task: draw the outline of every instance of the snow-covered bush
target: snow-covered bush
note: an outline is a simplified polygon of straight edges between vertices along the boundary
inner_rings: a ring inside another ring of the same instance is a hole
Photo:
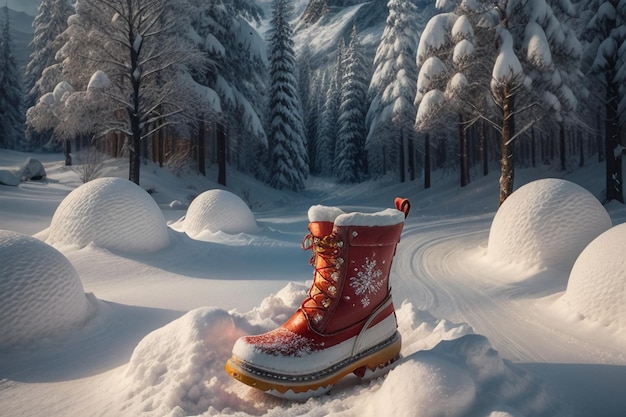
[[[68,244],[83,247],[91,243],[107,249],[133,252],[137,253],[157,251],[169,245],[169,237],[165,219],[162,212],[156,203],[147,192],[129,180],[118,178],[100,178],[82,185],[71,192],[60,204],[53,216],[47,240],[50,244]]]
[[[223,190],[215,189],[204,192],[195,198],[190,204],[183,222],[183,229],[191,238],[197,238],[204,232],[215,233],[220,231],[228,234],[247,233],[254,233],[258,228],[255,218],[250,209],[242,199],[233,193]]]
[[[603,233],[590,243],[582,252],[576,261],[571,271],[566,292],[563,298],[572,311],[588,319],[600,322],[605,325],[615,324],[626,328],[626,224],[620,224]]]
[[[66,333],[83,325],[93,310],[92,304],[85,294],[77,272],[69,261],[60,252],[36,238],[5,230],[0,230],[0,327],[2,334],[0,341],[0,348],[28,345],[52,337],[63,337]]]
[[[571,182],[559,179],[542,179],[527,184],[516,191],[502,204],[495,216],[490,229],[488,245],[488,256],[493,260],[511,263],[534,265],[559,269],[569,269],[583,249],[596,237],[611,227],[612,223],[608,213],[596,198],[585,189]]]

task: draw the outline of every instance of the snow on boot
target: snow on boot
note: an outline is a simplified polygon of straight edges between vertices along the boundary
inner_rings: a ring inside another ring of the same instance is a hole
[[[304,399],[326,393],[342,378],[352,372],[361,378],[370,373],[378,373],[399,358],[401,343],[389,283],[389,274],[393,258],[410,206],[408,200],[398,198],[395,202],[396,209],[388,209],[375,213],[346,213],[335,207],[313,206],[308,212],[310,234],[305,237],[302,248],[314,251],[311,261],[315,269],[312,285],[306,298],[294,315],[278,328],[262,335],[241,337],[234,345],[232,355],[225,365],[226,372],[241,382],[276,396],[291,399]]]

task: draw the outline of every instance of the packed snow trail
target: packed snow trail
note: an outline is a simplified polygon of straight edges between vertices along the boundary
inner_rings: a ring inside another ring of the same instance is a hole
[[[623,363],[624,355],[618,347],[608,352],[604,342],[595,345],[585,337],[577,337],[574,331],[563,332],[564,326],[555,325],[554,320],[563,318],[549,316],[550,312],[541,309],[550,304],[549,298],[557,297],[566,289],[568,272],[531,270],[526,273],[528,280],[520,279],[520,269],[515,267],[514,275],[505,265],[496,265],[485,255],[490,226],[493,214],[477,216],[407,221],[394,263],[396,281],[392,280],[396,302],[402,303],[401,294],[413,294],[411,301],[417,308],[428,311],[437,317],[458,323],[468,323],[476,333],[485,335],[504,358],[518,362],[558,362],[566,358],[575,363],[587,363],[591,360],[601,363]],[[506,274],[516,276],[516,282],[508,282]],[[544,303],[537,303],[536,297],[544,297],[549,300]],[[535,340],[546,342],[538,345]]]

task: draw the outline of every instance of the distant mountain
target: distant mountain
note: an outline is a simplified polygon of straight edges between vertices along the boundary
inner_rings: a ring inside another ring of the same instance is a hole
[[[32,16],[36,16],[38,12],[38,9],[41,3],[41,0],[4,0],[6,1],[9,8],[15,11],[21,12],[25,12]],[[3,1],[1,6],[5,6],[5,2]]]
[[[305,47],[309,49],[311,56],[311,68],[316,69],[322,69],[329,65],[334,63],[337,46],[341,37],[348,42],[352,26],[355,25],[363,46],[366,58],[373,64],[374,57],[385,27],[388,14],[388,0],[373,0],[369,1],[357,0],[310,0],[295,25],[295,40],[296,48],[299,52]],[[430,0],[419,0],[418,4],[423,12],[422,26],[418,29],[422,31],[426,23],[435,13],[434,3]]]
[[[19,68],[25,68],[29,60],[31,51],[29,46],[33,38],[34,30],[32,26],[34,19],[34,17],[23,12],[19,12],[9,9],[9,25],[13,43],[13,50],[16,61]]]

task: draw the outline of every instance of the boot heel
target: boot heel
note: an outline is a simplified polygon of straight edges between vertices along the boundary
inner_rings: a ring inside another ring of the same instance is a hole
[[[363,381],[368,381],[376,379],[385,375],[395,367],[395,363],[403,357],[399,353],[398,355],[384,363],[380,364],[376,366],[372,369],[368,366],[364,366],[357,369],[352,373]]]
[[[398,361],[401,357],[400,351],[401,347],[401,339],[397,333],[392,339],[396,339],[389,345],[367,357],[363,359],[364,364],[353,371],[354,375],[363,380],[372,380],[384,375],[394,367],[394,363]]]

